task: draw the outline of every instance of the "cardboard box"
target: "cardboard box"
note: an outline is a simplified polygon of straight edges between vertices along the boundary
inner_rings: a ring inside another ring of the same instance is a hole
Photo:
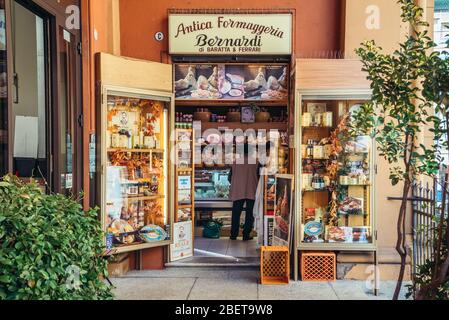
[[[126,255],[122,255],[115,259],[116,261],[109,262],[108,265],[108,269],[109,277],[113,278],[116,277],[120,277],[126,275],[130,270],[130,261],[129,256],[127,253]]]

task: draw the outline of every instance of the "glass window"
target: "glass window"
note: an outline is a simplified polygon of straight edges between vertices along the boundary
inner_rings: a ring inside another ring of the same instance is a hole
[[[302,215],[301,223],[303,231],[301,237],[302,243],[357,244],[370,244],[373,240],[371,198],[372,186],[372,140],[369,136],[351,137],[347,130],[350,119],[349,114],[362,105],[355,101],[333,100],[306,100],[303,105],[302,122],[302,131],[301,162],[302,174],[300,185],[302,197],[301,205]]]
[[[167,103],[158,101],[114,95],[108,95],[107,102],[107,125],[105,146],[106,150],[106,197],[105,201],[106,225],[110,234],[114,236],[114,247],[124,247],[149,242],[165,240],[169,236],[163,232],[169,227],[168,204],[167,164],[168,150],[168,122]]]
[[[12,47],[14,58],[14,79],[12,113],[11,133],[13,137],[13,172],[20,177],[34,177],[47,180],[47,172],[49,166],[47,148],[48,141],[47,136],[47,107],[46,94],[45,33],[44,20],[28,9],[13,1],[12,8]]]
[[[434,38],[437,45],[437,50],[442,51],[447,49],[447,43],[449,40],[449,0],[436,0],[435,3],[434,31]]]

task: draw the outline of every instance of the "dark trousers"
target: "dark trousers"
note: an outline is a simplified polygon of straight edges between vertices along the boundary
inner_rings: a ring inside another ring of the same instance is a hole
[[[248,238],[253,230],[254,223],[254,219],[253,212],[255,201],[247,199],[244,199],[233,202],[232,217],[231,238],[237,238],[239,234],[241,214],[246,201],[246,206],[245,223],[243,233],[244,238]]]

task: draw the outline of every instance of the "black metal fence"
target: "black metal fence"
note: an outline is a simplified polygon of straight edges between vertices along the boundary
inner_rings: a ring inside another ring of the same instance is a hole
[[[439,202],[439,196],[437,179],[432,182],[434,183],[414,183],[412,188],[413,192],[412,204],[413,208],[413,273],[416,274],[419,267],[425,264],[427,260],[433,261],[433,248],[435,241],[435,215],[436,215]]]

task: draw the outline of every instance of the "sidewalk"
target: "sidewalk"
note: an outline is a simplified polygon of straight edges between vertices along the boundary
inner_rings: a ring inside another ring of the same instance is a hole
[[[257,268],[170,268],[159,271],[137,271],[128,273],[126,277],[111,279],[116,288],[114,292],[117,300],[241,300],[381,300],[391,300],[396,283],[395,281],[387,281],[381,282],[381,294],[377,297],[372,294],[372,290],[368,289],[364,281],[339,281],[332,283],[291,282],[289,286],[263,286],[258,284],[259,272]],[[403,300],[406,291],[404,288],[401,295]]]

